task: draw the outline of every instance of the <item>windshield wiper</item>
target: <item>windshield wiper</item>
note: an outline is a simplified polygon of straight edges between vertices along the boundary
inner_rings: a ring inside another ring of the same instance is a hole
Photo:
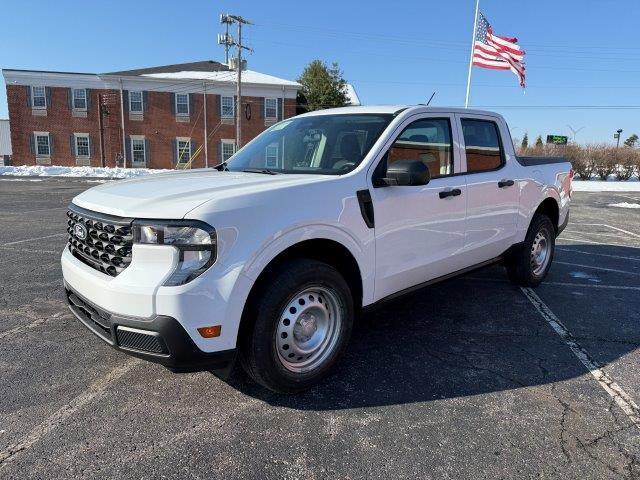
[[[278,173],[274,171],[264,168],[246,168],[248,169],[243,169],[242,172],[253,173],[258,173],[272,175],[277,175]]]

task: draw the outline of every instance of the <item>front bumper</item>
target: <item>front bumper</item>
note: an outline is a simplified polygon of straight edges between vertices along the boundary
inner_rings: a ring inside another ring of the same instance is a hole
[[[179,322],[170,316],[156,315],[150,318],[143,318],[120,315],[104,310],[88,300],[74,290],[65,281],[65,294],[68,305],[73,314],[94,334],[115,349],[143,359],[161,364],[173,371],[180,372],[206,370],[229,370],[235,362],[236,350],[232,349],[214,352],[205,352],[199,349]]]

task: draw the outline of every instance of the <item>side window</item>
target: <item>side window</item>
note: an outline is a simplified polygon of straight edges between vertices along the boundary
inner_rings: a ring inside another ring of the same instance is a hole
[[[494,170],[500,168],[504,162],[504,154],[499,135],[498,129],[495,122],[482,120],[468,119],[462,119],[461,121],[464,138],[468,173],[487,171]]]
[[[443,177],[454,173],[454,165],[451,135],[451,127],[449,119],[443,118],[429,118],[418,120],[412,123],[402,132],[389,149],[387,159],[387,166],[399,160],[421,160],[429,169],[431,178]]]

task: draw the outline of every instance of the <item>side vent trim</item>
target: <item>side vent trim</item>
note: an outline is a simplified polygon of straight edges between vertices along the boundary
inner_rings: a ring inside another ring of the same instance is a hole
[[[364,221],[367,227],[371,229],[375,227],[375,221],[373,204],[371,196],[369,190],[361,190],[356,192],[360,208],[361,213]]]

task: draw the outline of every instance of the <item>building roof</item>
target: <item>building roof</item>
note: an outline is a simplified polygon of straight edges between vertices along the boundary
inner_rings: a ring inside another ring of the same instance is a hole
[[[145,77],[176,80],[202,80],[224,82],[236,82],[236,71],[217,71],[213,72],[191,71],[180,71],[178,72],[154,73],[140,75]],[[243,70],[242,75],[242,83],[273,85],[301,88],[301,85],[296,82],[250,70]]]
[[[202,61],[153,67],[108,73],[103,75],[135,76],[160,79],[181,80],[201,80],[225,82],[231,82],[235,81],[236,75],[235,71],[230,69],[227,65],[213,60]],[[271,85],[295,87],[299,88],[302,86],[296,82],[251,70],[243,70],[241,82],[260,85]]]
[[[358,106],[362,105],[359,97],[353,85],[351,84],[346,84],[345,89],[345,93],[348,101],[348,105],[354,106]]]
[[[152,67],[137,69],[112,72],[104,73],[107,75],[138,76],[143,75],[156,74],[173,73],[189,71],[190,72],[211,72],[230,71],[228,66],[219,62],[211,60],[204,61],[201,61]]]
[[[11,155],[12,151],[10,133],[9,120],[5,119],[0,119],[0,156]]]
[[[196,93],[209,87],[208,93],[230,94],[236,79],[236,72],[223,63],[211,60],[201,61],[95,74],[76,74],[68,72],[46,72],[38,71],[3,69],[2,73],[7,84],[18,85],[31,85],[80,88],[104,88],[164,91],[184,91],[185,87]],[[249,96],[281,96],[291,99],[303,87],[297,82],[251,70],[243,70],[242,83],[249,89],[244,93]],[[204,86],[205,82],[211,85]]]

